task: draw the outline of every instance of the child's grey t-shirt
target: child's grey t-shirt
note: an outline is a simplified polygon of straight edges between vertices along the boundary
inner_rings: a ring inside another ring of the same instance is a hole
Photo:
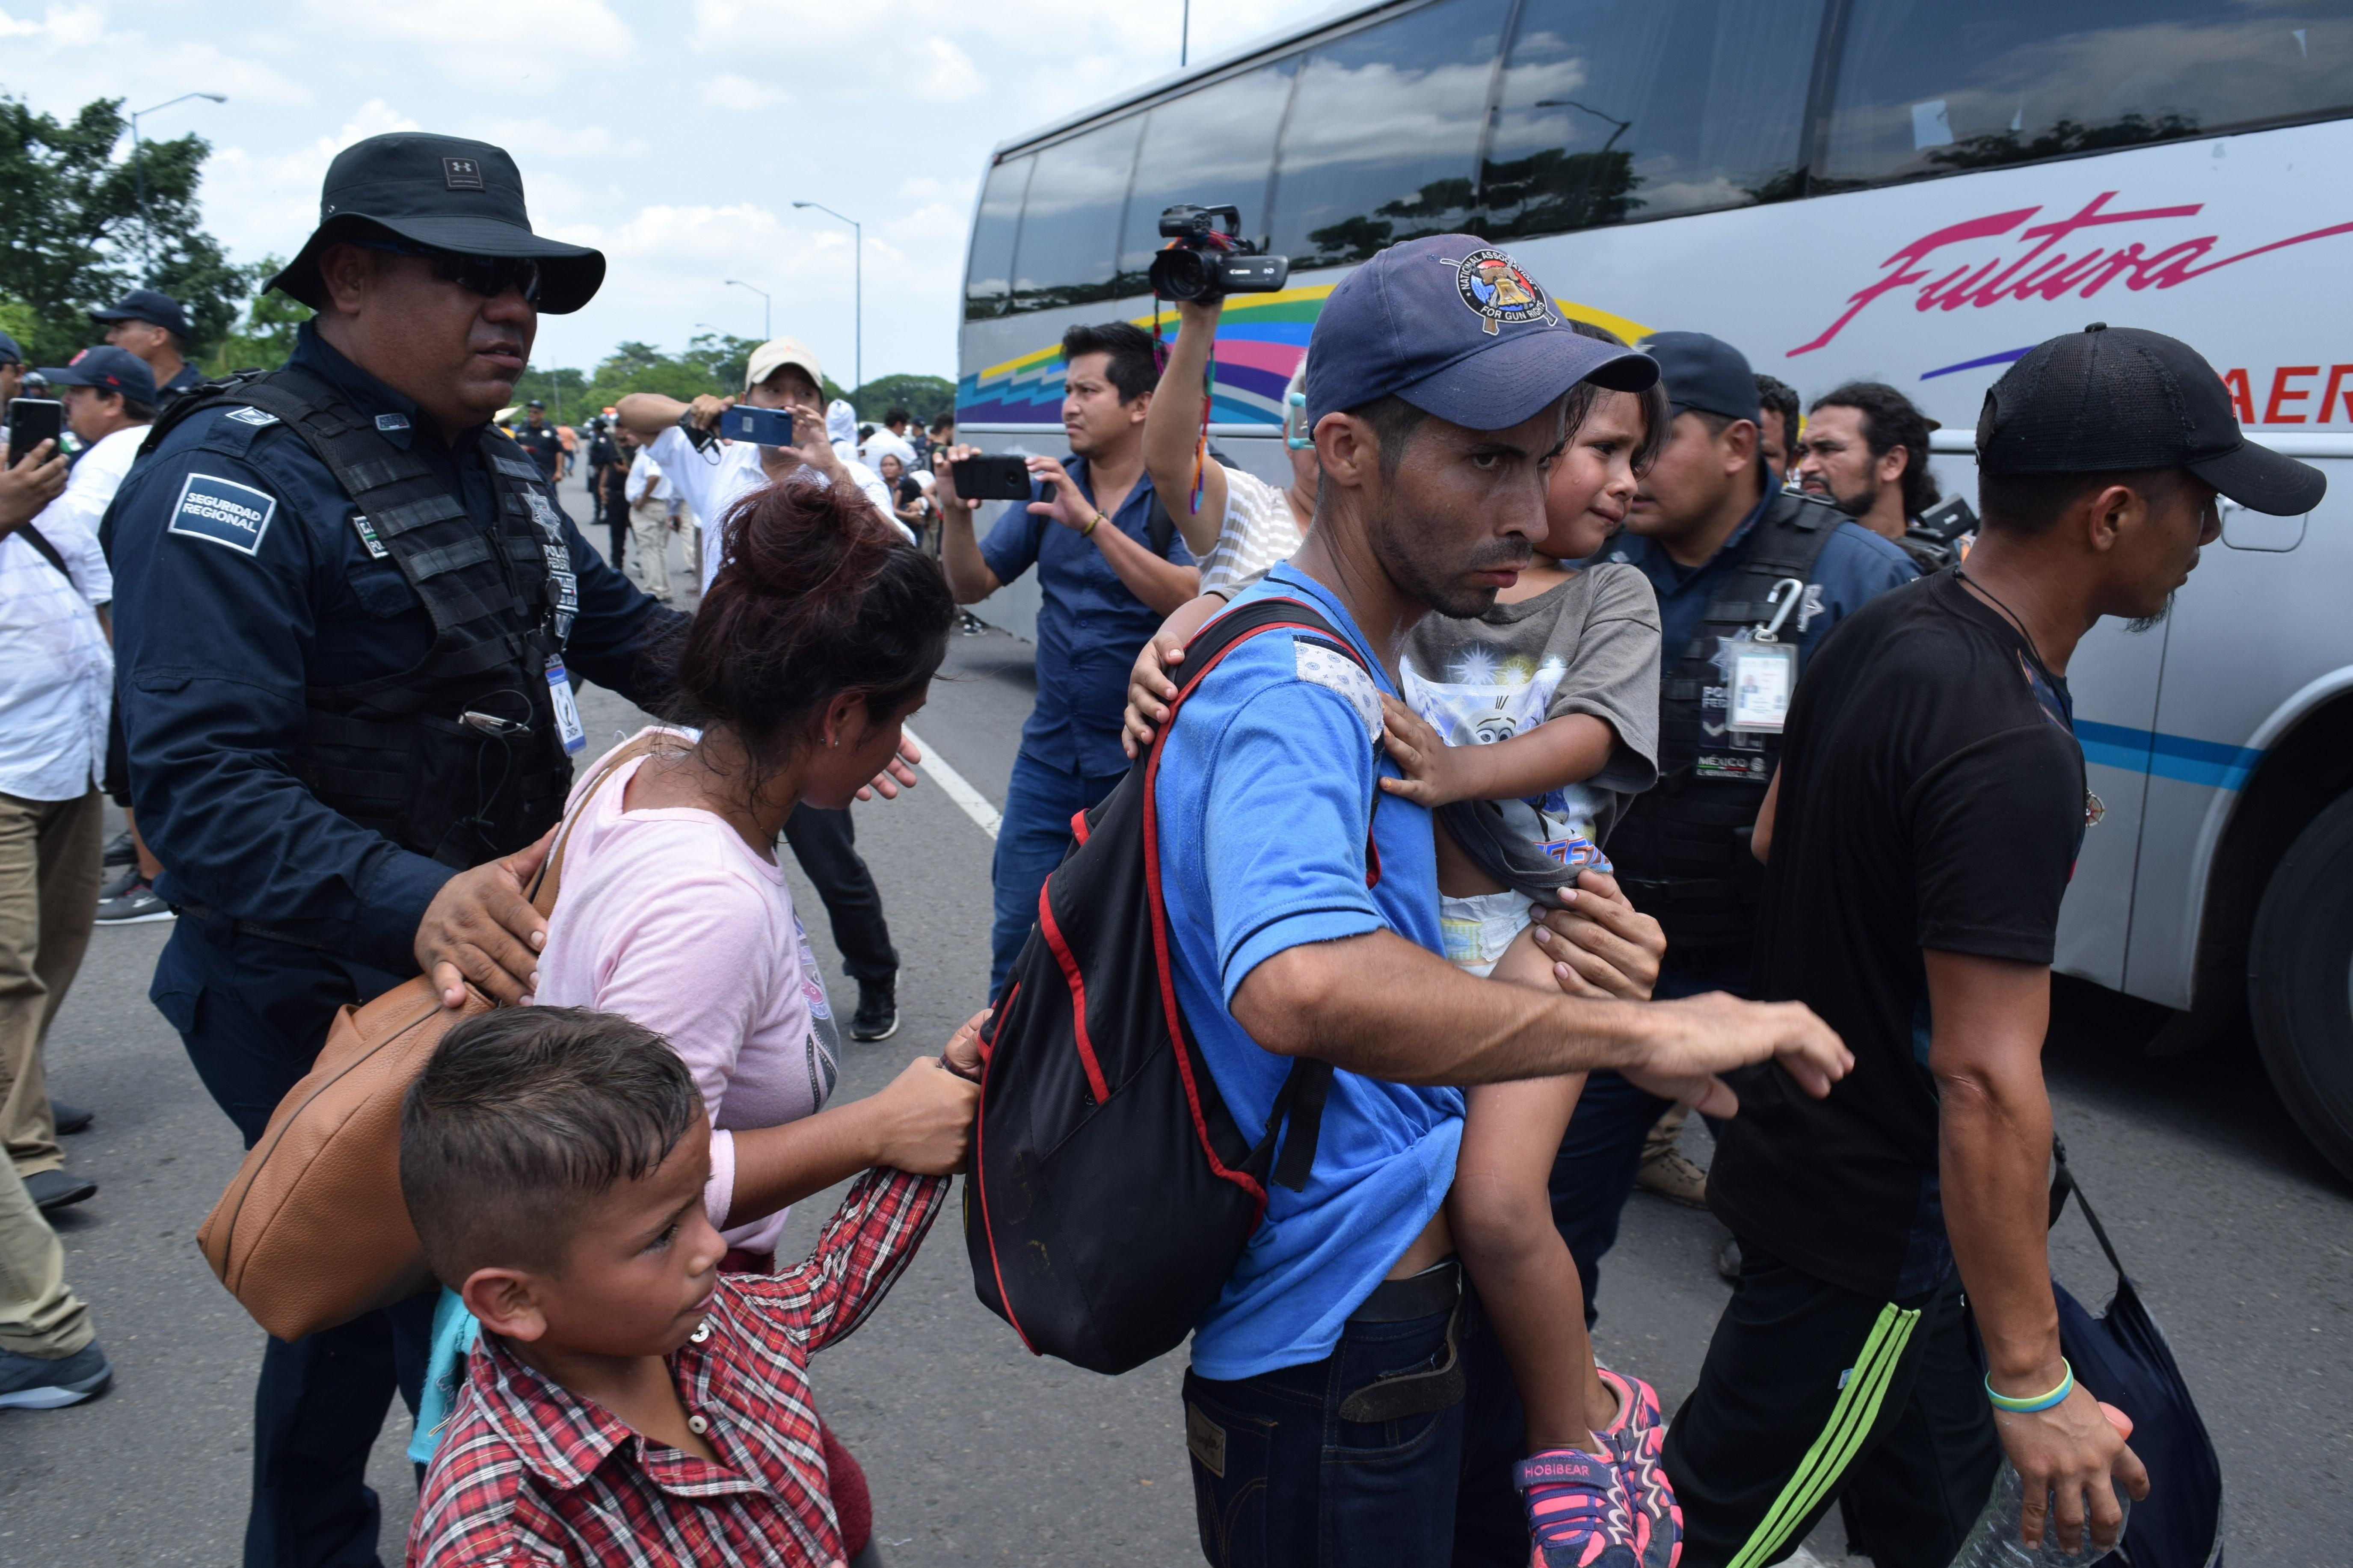
[[[1594,777],[1529,800],[1501,803],[1511,827],[1539,846],[1581,836],[1601,845],[1629,800],[1655,784],[1662,632],[1655,592],[1639,569],[1621,563],[1600,563],[1577,571],[1566,583],[1522,602],[1499,602],[1476,620],[1427,615],[1409,633],[1404,647],[1401,691],[1406,700],[1452,746],[1504,741],[1564,714],[1587,713],[1609,722],[1619,739],[1609,761]]]

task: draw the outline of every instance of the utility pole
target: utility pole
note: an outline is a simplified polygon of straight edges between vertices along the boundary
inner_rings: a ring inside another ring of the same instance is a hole
[[[856,384],[851,390],[850,400],[855,412],[859,392],[864,384],[862,373],[862,226],[859,222],[819,204],[797,200],[793,205],[796,208],[815,208],[849,225],[854,231],[854,376]]]
[[[227,102],[226,96],[210,92],[194,91],[143,110],[133,112],[128,117],[134,144],[132,161],[137,198],[142,218],[142,283],[153,286],[153,228],[143,176],[143,147],[138,123],[142,116],[154,113],[192,99],[203,99],[217,103]]]
[[[1190,0],[1183,0],[1182,20],[1180,26],[1180,69],[1187,68],[1188,65],[1189,43],[1189,20]]]

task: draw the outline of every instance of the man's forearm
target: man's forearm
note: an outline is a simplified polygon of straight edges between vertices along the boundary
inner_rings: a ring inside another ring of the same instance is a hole
[[[1632,1066],[1642,1061],[1653,1026],[1642,1004],[1549,995],[1530,986],[1489,984],[1389,931],[1293,947],[1264,960],[1244,981],[1230,1004],[1234,1018],[1262,1046],[1280,1054],[1313,1057],[1360,1075],[1407,1084],[1468,1085]]]
[[[2057,1315],[2050,1286],[2047,1197],[2052,1121],[2039,1055],[2048,1023],[2048,970],[2040,965],[1941,952],[1925,950],[1933,1028],[1929,1064],[1938,1090],[1941,1189],[1947,1229],[1997,1385],[2008,1393],[2040,1393],[2056,1382],[2060,1357]]]
[[[956,507],[944,508],[941,561],[953,595],[959,605],[969,605],[987,598],[1001,585],[979,550],[973,523],[973,511]]]
[[[1204,321],[1194,307],[1181,312],[1179,329],[1159,384],[1168,395],[1155,397],[1145,416],[1143,456],[1155,490],[1166,502],[1187,543],[1197,555],[1204,555],[1213,547],[1225,506],[1221,474],[1206,473],[1200,511],[1194,511],[1190,482],[1199,432],[1198,398],[1205,388],[1216,335],[1217,310],[1212,309]]]
[[[616,405],[616,417],[624,428],[647,441],[659,437],[662,431],[675,425],[689,405],[659,394],[638,393],[624,395]]]

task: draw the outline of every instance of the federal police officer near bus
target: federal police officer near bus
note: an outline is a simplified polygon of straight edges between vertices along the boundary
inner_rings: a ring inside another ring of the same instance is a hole
[[[1638,909],[1660,921],[1669,943],[1654,994],[1666,999],[1720,990],[1745,996],[1764,872],[1747,845],[1776,762],[1779,717],[1804,660],[1841,617],[1917,574],[1905,552],[1824,502],[1770,484],[1759,449],[1759,394],[1749,363],[1733,345],[1702,332],[1656,333],[1639,345],[1658,361],[1675,419],[1609,558],[1633,563],[1650,578],[1659,598],[1662,632],[1659,784],[1631,805],[1607,845],[1621,885]],[[1609,1072],[1593,1073],[1580,1099],[1551,1180],[1556,1209],[1594,1313],[1599,1258],[1612,1245],[1647,1131],[1668,1104]]]
[[[158,890],[182,911],[150,989],[209,1090],[251,1144],[322,1046],[332,1013],[427,969],[452,1000],[462,978],[511,1003],[530,991],[543,929],[523,899],[585,740],[568,679],[573,672],[647,702],[664,686],[662,646],[683,619],[649,600],[584,542],[530,458],[491,425],[531,353],[538,313],[579,310],[603,280],[602,255],[532,234],[517,167],[497,146],[408,132],[372,138],[343,151],[327,172],[319,228],[270,285],[317,309],[284,368],[188,398],[156,431],[110,515],[116,587],[118,686],[139,823],[165,868]],[[267,1344],[257,1403],[248,1564],[375,1564],[379,1511],[364,1470],[396,1384],[414,1408],[432,1309],[426,1295],[306,1340]]]

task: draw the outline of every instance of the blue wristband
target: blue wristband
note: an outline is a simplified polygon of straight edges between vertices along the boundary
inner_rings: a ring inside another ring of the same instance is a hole
[[[1989,1399],[1997,1409],[2011,1414],[2033,1414],[2052,1408],[2064,1402],[2074,1390],[2075,1382],[2071,1364],[2062,1358],[2065,1374],[2057,1388],[2043,1395],[2020,1398],[2000,1394],[1992,1388],[1989,1373],[1984,1384]]]

